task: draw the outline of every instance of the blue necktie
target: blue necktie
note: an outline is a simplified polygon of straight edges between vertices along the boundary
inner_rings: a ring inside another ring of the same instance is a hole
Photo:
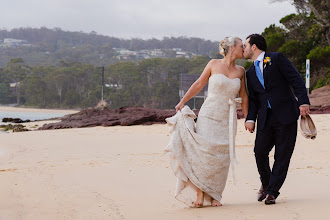
[[[256,60],[256,62],[254,64],[256,72],[257,78],[258,78],[260,82],[264,89],[265,87],[264,82],[264,78],[259,65],[260,61],[258,60]],[[268,107],[271,108],[269,101],[267,100]]]
[[[262,86],[265,88],[264,84],[264,80],[263,75],[262,73],[259,65],[260,61],[258,60],[254,63],[257,77],[259,80]]]

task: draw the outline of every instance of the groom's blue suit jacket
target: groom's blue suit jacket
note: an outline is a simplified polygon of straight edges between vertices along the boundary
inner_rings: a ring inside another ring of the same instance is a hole
[[[303,104],[310,104],[308,98],[304,81],[299,73],[288,59],[281,53],[265,53],[265,57],[270,57],[270,62],[265,65],[263,72],[265,89],[261,84],[256,75],[255,67],[253,66],[246,72],[247,84],[249,95],[249,110],[246,120],[258,121],[258,130],[263,128],[266,120],[267,112],[267,99],[270,103],[273,115],[282,124],[288,124],[297,120],[300,113],[299,106]]]

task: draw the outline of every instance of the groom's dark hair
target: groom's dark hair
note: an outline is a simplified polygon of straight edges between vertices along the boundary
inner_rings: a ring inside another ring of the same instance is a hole
[[[246,39],[250,38],[249,43],[252,46],[254,43],[258,48],[259,49],[263,51],[266,51],[267,49],[267,44],[265,39],[262,35],[258,34],[252,34],[250,35],[246,38]]]

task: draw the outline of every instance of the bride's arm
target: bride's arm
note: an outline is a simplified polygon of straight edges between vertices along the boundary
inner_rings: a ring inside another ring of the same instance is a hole
[[[207,83],[211,73],[212,66],[214,61],[212,59],[206,66],[204,69],[203,73],[201,75],[191,86],[187,92],[181,100],[175,107],[176,111],[180,110],[185,106],[183,105],[193,97],[199,93]]]
[[[241,87],[239,93],[239,97],[243,98],[242,99],[242,103],[241,105],[244,116],[246,119],[248,112],[248,105],[249,105],[248,101],[248,97],[246,88],[245,77],[245,72],[244,68],[240,68],[240,69],[242,72],[241,83]]]

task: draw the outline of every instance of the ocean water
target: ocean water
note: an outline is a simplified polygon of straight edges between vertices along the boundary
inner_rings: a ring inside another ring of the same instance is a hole
[[[0,124],[4,124],[2,121],[3,118],[19,118],[23,120],[29,120],[33,121],[38,120],[43,120],[55,118],[60,117],[67,115],[67,113],[50,113],[26,112],[10,112],[0,111]]]

